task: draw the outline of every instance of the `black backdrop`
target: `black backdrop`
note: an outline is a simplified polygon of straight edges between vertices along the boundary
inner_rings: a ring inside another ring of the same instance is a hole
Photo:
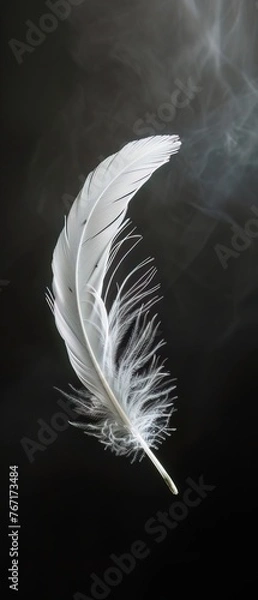
[[[2,581],[8,597],[47,599],[126,598],[167,600],[175,594],[233,598],[252,592],[257,572],[252,542],[256,540],[257,481],[256,460],[258,327],[258,205],[257,188],[258,110],[257,49],[258,9],[256,1],[220,0],[129,0],[81,0],[66,2],[35,0],[12,0],[2,6],[2,157],[1,280],[2,405],[1,432],[2,443],[3,563]],[[106,451],[96,440],[69,426],[59,403],[61,396],[54,386],[67,390],[69,383],[78,384],[44,298],[45,289],[51,282],[51,255],[65,215],[85,176],[104,158],[131,140],[158,133],[178,133],[183,141],[179,155],[155,174],[130,205],[130,216],[144,238],[141,253],[154,256],[164,297],[159,307],[170,371],[178,380],[177,410],[172,420],[177,430],[163,445],[158,454],[179,485],[180,494],[175,500],[147,460],[135,465]],[[11,563],[8,508],[8,465],[19,466],[19,592],[8,590]],[[127,563],[129,574],[107,570],[115,565],[111,556],[139,551],[138,539],[145,543],[141,556]],[[206,483],[208,490],[184,495],[192,481]],[[170,510],[170,525],[158,524],[161,514]],[[92,588],[93,573],[107,584]],[[187,506],[187,497],[196,505]]]

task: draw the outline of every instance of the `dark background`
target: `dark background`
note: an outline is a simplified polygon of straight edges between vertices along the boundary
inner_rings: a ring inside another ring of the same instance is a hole
[[[69,600],[78,591],[90,597],[91,573],[101,576],[112,563],[108,555],[128,552],[133,541],[143,539],[152,551],[107,597],[143,600],[152,597],[167,600],[175,594],[230,598],[251,594],[257,575],[255,551],[257,496],[258,239],[255,223],[250,243],[238,238],[238,254],[229,255],[222,265],[220,243],[232,250],[233,227],[244,227],[254,215],[249,208],[257,205],[258,113],[257,39],[258,9],[256,1],[166,0],[87,0],[71,8],[71,14],[31,52],[25,51],[19,64],[9,43],[12,38],[26,43],[27,19],[38,25],[42,15],[51,12],[42,0],[13,0],[2,5],[2,157],[1,280],[2,403],[1,438],[3,521],[3,586],[7,580],[8,555],[7,530],[8,465],[19,464],[19,592],[9,592],[10,597]],[[66,213],[85,176],[104,158],[131,140],[157,133],[178,133],[183,141],[179,155],[155,174],[130,205],[130,216],[143,237],[142,255],[154,255],[164,298],[159,307],[170,371],[178,380],[177,410],[172,420],[177,430],[161,447],[159,455],[183,493],[187,476],[197,481],[200,476],[216,487],[159,545],[143,531],[146,521],[160,510],[167,510],[174,499],[147,459],[134,465],[105,451],[96,440],[69,426],[43,451],[37,450],[31,464],[20,441],[25,437],[37,442],[38,418],[49,424],[58,407],[59,392],[53,386],[68,390],[68,384],[78,385],[44,298],[45,289],[51,282],[51,255]],[[177,88],[176,79],[185,85],[190,77],[198,89],[185,107],[176,109],[173,118],[164,108]],[[145,121],[156,118],[154,126]]]

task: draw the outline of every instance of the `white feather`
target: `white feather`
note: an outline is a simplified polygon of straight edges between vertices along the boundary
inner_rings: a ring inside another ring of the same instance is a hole
[[[127,275],[108,310],[107,305],[110,295],[111,283],[115,282],[117,270],[125,256],[138,242],[141,236],[135,236],[134,231],[128,232],[129,219],[124,220],[128,205],[131,199],[150,177],[154,171],[169,160],[170,156],[179,150],[180,144],[178,136],[155,136],[127,144],[122,150],[103,161],[87,178],[82,190],[72,206],[55,248],[52,262],[53,276],[52,293],[48,293],[47,298],[55,317],[56,326],[65,343],[70,361],[79,379],[83,385],[83,389],[70,396],[75,403],[77,412],[82,415],[93,418],[93,422],[73,424],[83,428],[86,433],[96,436],[103,444],[117,454],[141,458],[146,453],[154,464],[173,493],[177,493],[177,488],[151,449],[155,449],[170,432],[169,419],[173,409],[173,400],[170,396],[174,386],[156,355],[163,342],[155,341],[158,325],[155,316],[150,318],[149,311],[158,298],[155,293],[159,286],[149,287],[156,272],[149,259],[138,265]],[[131,244],[130,250],[125,253],[123,245],[125,241]],[[115,268],[114,259],[122,253],[122,257]],[[122,343],[129,336],[126,347],[122,350]]]

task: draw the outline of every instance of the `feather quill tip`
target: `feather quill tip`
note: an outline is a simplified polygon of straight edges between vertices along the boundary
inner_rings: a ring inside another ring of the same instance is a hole
[[[169,476],[165,476],[164,479],[164,480],[167,485],[169,489],[174,495],[178,495],[178,493],[179,493],[177,488],[173,481]]]

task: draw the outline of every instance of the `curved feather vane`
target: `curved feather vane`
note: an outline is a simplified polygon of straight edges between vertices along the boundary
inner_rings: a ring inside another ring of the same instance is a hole
[[[148,313],[159,297],[155,293],[159,286],[149,287],[156,272],[149,259],[137,265],[125,278],[110,305],[110,290],[115,280],[117,271],[124,258],[138,243],[140,236],[134,235],[134,230],[128,232],[129,222],[125,217],[130,200],[158,168],[169,161],[171,155],[177,152],[181,145],[178,136],[153,136],[129,143],[122,150],[106,159],[88,176],[78,197],[73,204],[55,248],[52,263],[53,275],[52,294],[48,292],[47,299],[54,314],[56,326],[65,343],[70,361],[79,379],[83,385],[83,389],[69,396],[75,403],[77,412],[83,416],[92,417],[92,422],[72,424],[84,429],[85,433],[93,435],[118,455],[129,455],[134,460],[147,454],[173,493],[177,493],[177,488],[152,451],[170,432],[169,419],[173,409],[173,399],[169,397],[175,387],[156,355],[164,341],[155,341],[159,323]],[[117,264],[114,259],[122,255]]]

